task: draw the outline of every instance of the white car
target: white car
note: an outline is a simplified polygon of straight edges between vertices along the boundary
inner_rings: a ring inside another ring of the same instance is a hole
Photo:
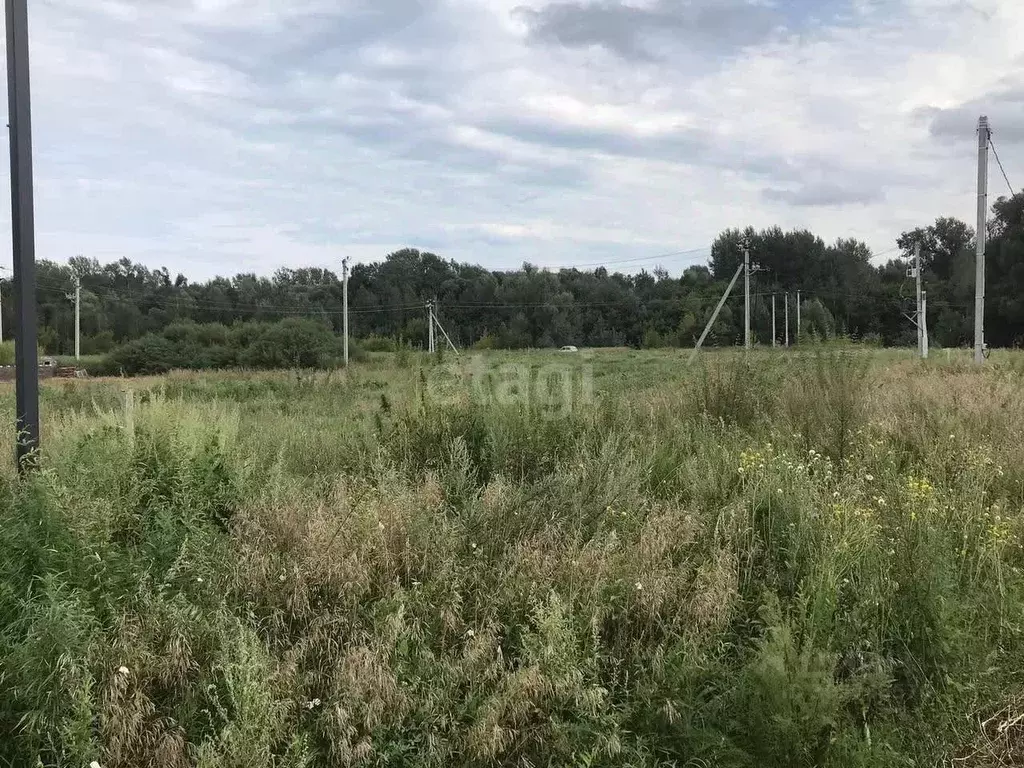
[[[561,352],[568,352],[575,353],[579,351],[577,347],[572,345],[566,345],[561,348]]]

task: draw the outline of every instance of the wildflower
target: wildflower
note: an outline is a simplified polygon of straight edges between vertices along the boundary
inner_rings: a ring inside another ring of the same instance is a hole
[[[467,629],[466,636],[470,638],[476,637],[475,636],[475,632],[473,629],[469,629],[468,631]]]
[[[201,577],[197,577],[196,580],[196,582],[200,584],[204,583],[204,579]]]
[[[474,551],[477,548],[477,544],[475,543],[471,543],[471,547]]]
[[[97,761],[96,762],[95,760],[90,762],[89,767],[90,768],[102,768],[101,764]]]
[[[121,665],[117,670],[118,674],[123,675],[121,676],[126,676],[130,674],[130,670],[125,666]]]
[[[868,482],[872,482],[874,479],[873,475],[869,474],[866,475],[866,479]]]
[[[284,582],[286,581],[286,576],[283,572],[279,577],[279,581],[283,583]]]
[[[635,587],[637,591],[642,591],[643,587],[642,583],[638,581],[637,583],[636,581]]]
[[[321,701],[318,697],[306,703],[306,708],[311,710],[321,705]]]

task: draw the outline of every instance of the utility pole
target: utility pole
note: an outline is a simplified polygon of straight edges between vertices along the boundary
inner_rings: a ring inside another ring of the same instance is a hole
[[[749,351],[752,345],[751,338],[750,311],[750,264],[749,241],[743,240],[744,266],[745,292],[744,333],[745,349]]]
[[[4,341],[3,340],[3,323],[2,300],[2,287],[4,281],[0,280],[0,342]]]
[[[19,470],[24,472],[37,466],[40,433],[39,416],[39,379],[37,338],[36,281],[29,59],[29,46],[27,0],[6,0],[6,29],[12,207],[12,232],[17,333],[15,349],[16,375],[16,453]]]
[[[785,295],[785,345],[788,349],[790,345],[789,326],[789,295],[788,291]]]
[[[81,337],[81,282],[80,277],[76,276],[75,295],[75,355],[76,361],[79,361],[81,356],[81,347],[80,343]]]
[[[929,344],[927,324],[927,291],[922,292],[920,321],[922,334],[922,358],[927,360],[929,353]]]
[[[428,325],[429,329],[428,344],[428,352],[431,354],[435,352],[435,341],[434,320],[433,303],[429,301],[426,306],[428,311]]]
[[[438,329],[444,337],[451,349],[455,352],[457,356],[461,356],[458,349],[452,341],[438,318],[436,312],[437,308],[435,305],[434,310],[434,316],[433,321],[437,331]],[[436,336],[435,338],[435,344],[436,342]]]
[[[926,357],[924,336],[922,302],[922,280],[921,257],[921,244],[916,242],[914,251],[915,265],[916,289],[916,318],[918,345],[918,349],[919,353],[922,358]]]
[[[344,364],[347,369],[349,363],[349,324],[348,301],[348,259],[344,257],[343,262],[343,332]]]
[[[742,271],[744,271],[745,266],[741,263],[736,271],[714,311],[689,358],[689,363],[692,364],[700,350],[705,340],[725,303],[728,299]]]
[[[990,141],[990,129],[987,116],[980,116],[978,126],[978,136],[979,148],[978,171],[977,229],[975,317],[975,333],[974,362],[980,365],[984,360],[985,347],[984,334],[985,284],[986,275],[985,268],[987,229],[987,194],[988,172],[988,149]]]
[[[68,300],[75,302],[75,329],[74,333],[75,345],[75,356],[76,360],[80,360],[80,300],[81,292],[80,277],[76,276],[75,283],[75,290],[73,294],[67,293],[65,295]]]
[[[772,297],[772,347],[776,348],[777,331],[776,330],[776,296],[773,292]]]
[[[800,292],[798,289],[797,293],[796,320],[797,318],[796,340],[798,344],[800,343],[801,333],[801,299]]]

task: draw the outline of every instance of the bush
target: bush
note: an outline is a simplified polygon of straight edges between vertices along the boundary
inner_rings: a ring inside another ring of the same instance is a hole
[[[396,341],[389,337],[375,335],[371,335],[359,341],[359,343],[362,349],[368,352],[394,352],[396,348]]]
[[[111,371],[132,375],[162,374],[177,367],[178,357],[174,345],[164,337],[153,334],[148,334],[140,339],[127,343],[108,355],[106,367]]]
[[[116,344],[112,331],[105,331],[91,336],[83,336],[81,343],[83,355],[98,355],[107,354],[115,348]]]
[[[242,323],[229,327],[219,324],[176,323],[169,326],[160,334],[151,334],[117,348],[91,369],[94,374],[158,375],[173,369],[209,370],[245,366],[259,369],[332,367],[342,359],[342,342],[324,325],[308,319],[290,318],[274,324],[262,323]],[[365,356],[361,348],[353,342],[350,346],[350,359],[359,360]]]
[[[297,318],[289,318],[267,328],[252,345],[240,355],[240,361],[246,366],[265,369],[286,368],[322,368],[336,366],[343,354],[341,341],[325,326],[312,320]]]

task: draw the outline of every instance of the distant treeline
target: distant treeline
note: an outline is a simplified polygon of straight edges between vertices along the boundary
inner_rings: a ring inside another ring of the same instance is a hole
[[[427,338],[426,301],[437,299],[440,319],[456,345],[511,348],[561,346],[690,346],[695,342],[742,257],[740,240],[749,239],[752,261],[760,270],[753,276],[753,328],[758,342],[771,343],[771,294],[776,294],[777,336],[784,333],[784,293],[790,296],[790,332],[796,333],[796,291],[800,291],[803,332],[820,336],[840,334],[888,345],[913,345],[916,332],[904,315],[913,311],[914,284],[906,273],[915,242],[922,244],[932,343],[938,347],[969,344],[973,334],[974,259],[975,233],[965,222],[942,217],[933,224],[902,234],[892,250],[895,256],[882,266],[874,265],[867,245],[853,238],[829,244],[809,231],[734,229],[722,233],[713,244],[709,265],[691,267],[678,277],[658,268],[629,276],[604,269],[547,271],[528,265],[514,272],[496,272],[411,249],[393,253],[380,263],[354,265],[350,281],[351,330],[355,338],[382,337],[421,347]],[[104,354],[135,340],[140,343],[118,353],[124,361],[142,345],[163,353],[183,333],[216,335],[205,362],[269,366],[271,359],[255,339],[275,328],[313,327],[279,322],[303,318],[337,334],[342,329],[342,285],[338,273],[321,269],[281,269],[270,278],[244,274],[197,283],[163,269],[152,270],[124,259],[107,265],[79,256],[65,265],[39,263],[40,344],[48,353],[67,354],[73,350],[73,302],[68,299],[77,275],[82,282],[83,353]],[[1024,195],[996,201],[988,241],[987,338],[992,346],[1018,346],[1024,338]],[[742,288],[724,308],[707,343],[732,346],[742,339]],[[10,329],[14,320],[9,284],[3,284],[4,327]],[[183,330],[189,323],[214,326],[206,331]],[[281,356],[272,363],[291,364]]]

